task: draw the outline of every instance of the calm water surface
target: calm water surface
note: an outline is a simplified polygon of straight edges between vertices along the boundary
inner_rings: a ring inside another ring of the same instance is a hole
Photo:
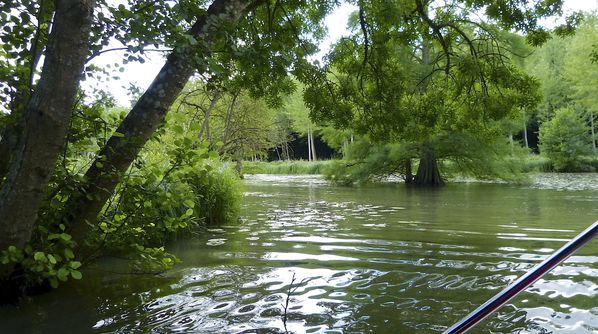
[[[465,183],[452,184],[440,190],[408,189],[401,185],[384,185],[356,188],[334,188],[317,177],[261,176],[247,177],[243,224],[213,229],[192,240],[178,242],[170,248],[183,259],[184,264],[160,277],[118,274],[125,269],[109,261],[85,272],[85,281],[68,283],[65,288],[24,302],[19,308],[0,307],[0,333],[285,333],[281,316],[291,282],[295,278],[288,304],[287,331],[297,333],[438,333],[492,296],[598,218],[598,181],[596,175],[538,176],[531,186]],[[598,333],[598,239],[542,279],[471,332],[476,333]]]

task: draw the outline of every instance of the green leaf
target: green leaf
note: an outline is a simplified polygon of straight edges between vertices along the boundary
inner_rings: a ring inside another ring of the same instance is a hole
[[[113,134],[114,137],[122,138],[126,136],[124,134],[117,131],[116,130]]]
[[[81,263],[78,261],[71,261],[69,264],[69,266],[73,269],[77,269],[81,267]]]
[[[59,284],[58,279],[57,281],[56,277],[51,277],[48,279],[51,287],[55,289],[58,288]]]
[[[47,256],[48,259],[51,264],[55,264],[57,263],[56,259],[53,255],[49,254]]]
[[[64,252],[66,259],[73,259],[75,257],[73,251],[71,249],[67,248],[64,251]]]
[[[56,276],[61,281],[66,281],[69,273],[69,270],[63,267],[59,269]]]
[[[177,125],[173,126],[173,131],[178,134],[182,134],[184,133],[184,129],[180,125]]]
[[[60,234],[52,233],[53,234],[49,234],[47,238],[47,240],[52,240],[60,238]]]
[[[34,254],[34,259],[37,261],[44,261],[44,263],[47,259],[46,260],[46,256],[43,252],[39,252],[39,251]]]
[[[72,277],[77,280],[81,279],[82,277],[82,276],[81,272],[74,270],[73,270],[70,272]]]

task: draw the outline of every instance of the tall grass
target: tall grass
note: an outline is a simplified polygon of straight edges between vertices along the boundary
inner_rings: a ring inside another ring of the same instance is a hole
[[[247,161],[243,163],[243,174],[293,174],[297,175],[312,174],[323,174],[325,170],[331,166],[334,160],[311,161],[298,160],[294,161],[285,161],[261,162]]]
[[[543,172],[547,173],[556,171],[552,162],[549,158],[540,155],[532,154],[527,156],[522,160],[522,171],[527,173],[530,172]]]
[[[236,173],[232,168],[220,163],[215,163],[212,169],[195,174],[189,181],[189,185],[195,195],[195,201],[196,205],[195,210],[196,215],[209,226],[230,224],[236,222],[240,212],[240,204],[242,200],[242,185]]]
[[[541,155],[536,155],[532,154],[525,158],[523,162],[522,169],[523,172],[546,172],[544,173],[556,172],[553,162],[548,158]],[[580,158],[579,168],[568,172],[598,172],[598,156],[586,156]]]

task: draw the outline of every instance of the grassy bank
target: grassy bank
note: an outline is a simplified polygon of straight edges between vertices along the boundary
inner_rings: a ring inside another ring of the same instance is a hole
[[[326,160],[310,162],[310,161],[299,160],[295,161],[285,161],[261,162],[247,161],[243,162],[243,174],[288,174],[292,175],[319,174],[323,174],[325,169],[330,166],[333,160]]]
[[[247,161],[243,162],[243,174],[280,174],[297,175],[324,174],[325,170],[329,170],[336,160],[325,160],[312,162],[303,160],[298,160],[294,161],[279,161],[267,162]],[[526,173],[547,172],[545,173],[556,172],[553,163],[548,158],[538,155],[530,155],[521,161],[521,172]],[[598,172],[598,157],[582,157],[581,170],[575,170],[569,172]],[[450,166],[443,166],[451,171],[448,173],[459,175],[459,170],[451,170]],[[416,167],[418,161],[414,161]]]
[[[553,162],[549,159],[545,157],[538,155],[530,155],[524,159],[522,167],[522,172],[556,172]],[[598,156],[588,156],[579,158],[579,168],[575,169],[567,172],[598,172]]]

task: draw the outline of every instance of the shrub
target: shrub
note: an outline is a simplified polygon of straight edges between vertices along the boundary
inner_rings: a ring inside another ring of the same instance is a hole
[[[240,211],[240,205],[242,198],[242,186],[236,173],[228,166],[224,164],[213,164],[208,168],[192,174],[189,179],[188,183],[194,195],[195,207],[195,212],[196,216],[207,225],[215,225],[228,224],[236,222]]]
[[[522,167],[523,172],[542,172],[546,173],[555,171],[554,166],[551,160],[545,157],[539,155],[531,154],[525,158],[523,162]]]
[[[551,120],[544,123],[540,129],[539,137],[541,154],[550,159],[552,162],[556,171],[564,172],[583,171],[588,171],[591,167],[584,163],[582,156],[591,154],[591,139],[589,133],[590,130],[582,115],[570,108],[562,108],[555,111],[555,115]]]

